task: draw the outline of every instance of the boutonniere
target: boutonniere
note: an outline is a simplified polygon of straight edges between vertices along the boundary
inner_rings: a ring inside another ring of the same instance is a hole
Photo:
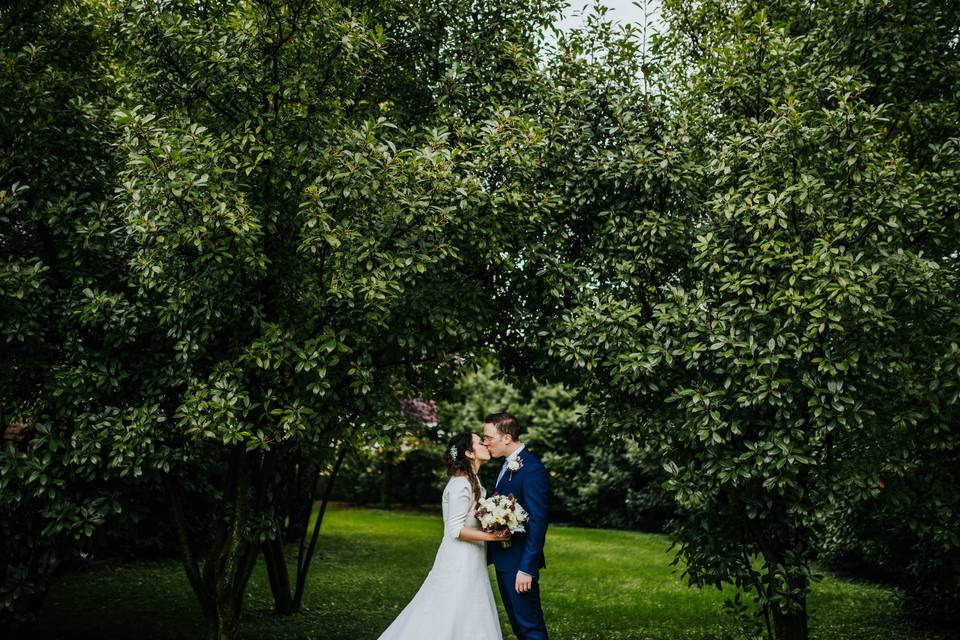
[[[519,456],[509,460],[507,466],[510,473],[509,480],[512,481],[512,477],[515,472],[521,469],[523,465],[522,461]]]

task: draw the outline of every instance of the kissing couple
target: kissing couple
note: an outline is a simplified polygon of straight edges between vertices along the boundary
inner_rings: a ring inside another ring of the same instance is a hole
[[[450,440],[445,455],[449,478],[442,495],[443,535],[433,566],[418,592],[384,632],[378,640],[502,640],[503,636],[486,565],[495,565],[497,585],[513,631],[518,640],[548,640],[540,598],[539,571],[546,566],[543,549],[546,535],[550,486],[546,467],[520,442],[517,418],[508,413],[495,413],[483,419],[483,436],[468,432],[456,435]],[[479,466],[492,458],[504,458],[495,486],[495,494],[512,496],[528,515],[524,530],[511,533],[483,531],[477,513],[479,503],[487,497],[478,477]]]

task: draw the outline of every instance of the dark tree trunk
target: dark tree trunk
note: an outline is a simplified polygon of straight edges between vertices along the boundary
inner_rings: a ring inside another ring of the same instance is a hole
[[[775,596],[786,597],[790,594],[799,594],[798,596],[790,595],[790,609],[784,610],[777,604],[768,605],[769,619],[772,619],[774,636],[778,640],[808,640],[809,634],[807,608],[807,593],[809,582],[806,576],[798,570],[802,567],[793,566],[784,558],[800,556],[798,553],[786,553],[781,546],[770,544],[766,550],[765,557],[766,569],[762,588],[765,592],[767,603],[771,602]],[[780,585],[774,574],[781,567],[787,568],[786,585]]]
[[[801,608],[787,613],[781,612],[778,607],[773,607],[772,614],[774,630],[777,640],[808,640],[809,633],[808,624],[808,619],[806,605],[806,598],[802,597]]]
[[[314,459],[301,459],[298,464],[298,471],[294,486],[291,488],[287,510],[289,517],[285,539],[293,541],[305,538],[308,534],[309,523],[316,494],[316,485],[322,464]]]
[[[295,604],[293,599],[290,578],[283,548],[283,539],[279,534],[263,544],[263,553],[274,603],[275,612],[281,615],[290,615],[298,612],[299,608]]]
[[[231,452],[223,501],[214,516],[214,534],[212,543],[203,557],[198,557],[191,542],[180,488],[170,479],[167,483],[167,491],[183,564],[189,581],[200,602],[204,616],[207,640],[234,640],[238,637],[245,591],[258,555],[258,548],[250,537],[252,499],[251,486],[253,457],[239,447]]]
[[[316,479],[321,465],[311,466],[311,485],[314,489],[305,497],[307,518],[299,537],[295,588],[291,589],[290,573],[285,559],[283,528],[278,526],[274,537],[262,546],[275,605],[275,612],[282,615],[290,615],[301,611],[306,587],[306,581],[318,539],[320,529],[335,481],[348,449],[345,443],[340,446],[337,456],[326,483],[324,493],[309,542],[307,540],[309,519],[316,496]]]
[[[294,599],[296,610],[300,609],[305,591],[306,578],[310,567],[318,538],[319,532],[337,475],[348,450],[348,445],[344,442],[340,447],[336,460],[328,478],[320,507],[316,519],[310,542],[305,553],[303,544],[306,538],[301,539],[300,552],[298,556],[297,584]]]

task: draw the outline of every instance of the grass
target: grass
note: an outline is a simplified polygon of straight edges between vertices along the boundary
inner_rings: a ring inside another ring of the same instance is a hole
[[[554,526],[548,532],[546,552],[548,567],[542,574],[543,605],[552,640],[702,640],[729,637],[736,625],[721,611],[725,593],[687,588],[669,565],[668,540],[660,535]],[[378,511],[334,506],[327,514],[309,582],[303,614],[290,617],[273,616],[268,581],[261,561],[253,575],[246,604],[244,630],[245,639],[375,640],[418,589],[433,562],[443,523],[434,515]],[[117,564],[106,563],[66,577],[50,593],[37,637],[41,639],[172,640],[203,637],[200,612],[178,561]],[[810,601],[812,638],[827,640],[944,640],[948,635],[914,628],[900,613],[893,592],[876,586],[827,577],[816,585]],[[501,606],[501,619],[506,640],[513,638]]]

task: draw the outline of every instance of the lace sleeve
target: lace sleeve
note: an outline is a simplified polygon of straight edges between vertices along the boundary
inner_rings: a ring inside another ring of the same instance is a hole
[[[457,539],[460,531],[464,526],[473,502],[472,491],[468,481],[452,483],[444,495],[444,534],[450,538]]]

